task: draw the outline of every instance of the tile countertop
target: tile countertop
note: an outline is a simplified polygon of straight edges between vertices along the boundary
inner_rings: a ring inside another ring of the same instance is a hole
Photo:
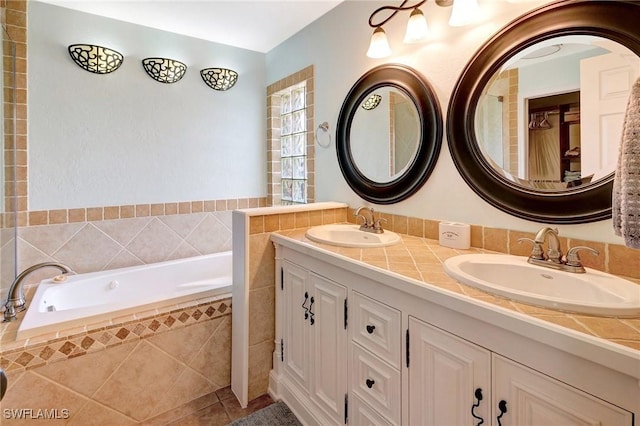
[[[414,279],[450,292],[463,295],[523,314],[636,350],[640,352],[640,317],[628,318],[604,317],[570,313],[530,305],[510,300],[490,294],[458,282],[446,274],[441,263],[448,258],[461,254],[489,252],[475,247],[467,250],[453,249],[440,246],[438,241],[401,234],[402,242],[393,246],[377,248],[350,248],[333,246],[314,242],[305,237],[305,229],[295,229],[288,231],[277,231],[279,235],[308,244],[359,262]],[[640,286],[640,280],[623,277],[636,283]]]

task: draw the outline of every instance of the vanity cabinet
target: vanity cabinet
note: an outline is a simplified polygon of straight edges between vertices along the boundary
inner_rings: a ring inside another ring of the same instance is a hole
[[[409,419],[408,424],[425,426],[474,424],[483,419],[487,422],[490,417],[491,385],[491,353],[487,350],[464,340],[413,317],[409,317],[410,362],[409,367]]]
[[[362,265],[348,270],[349,264],[341,265],[276,244],[277,273],[279,290],[276,297],[276,334],[282,345],[274,354],[274,365],[270,380],[270,394],[288,404],[305,425],[434,425],[548,426],[563,425],[640,426],[633,413],[638,412],[639,380],[537,341],[540,336],[534,327],[520,334],[511,331],[507,321],[516,321],[515,316],[500,318],[492,324],[472,311],[479,306],[441,292],[428,293],[426,297],[417,297],[412,291],[422,292],[429,287],[415,282],[405,283],[400,275],[385,274]],[[461,309],[452,310],[459,301]],[[484,312],[487,317],[497,312]]]
[[[529,368],[448,333],[410,316],[409,321],[410,351],[411,361],[409,371],[409,424],[426,426],[477,424],[543,426],[562,426],[595,425],[603,426],[632,425],[633,418],[631,413]]]
[[[347,392],[347,336],[345,321],[346,288],[334,282],[289,262],[283,262],[281,289],[284,303],[282,309],[284,328],[280,344],[281,360],[284,365],[283,373],[287,376],[296,391],[303,395],[334,424],[344,423],[345,413],[345,399]]]
[[[633,415],[629,412],[547,376],[501,356],[493,353],[493,399],[494,417],[499,425],[517,425],[540,426],[559,425],[563,426],[596,425],[602,426],[633,425]]]

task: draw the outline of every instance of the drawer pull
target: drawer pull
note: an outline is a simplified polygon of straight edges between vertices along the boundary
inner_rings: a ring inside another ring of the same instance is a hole
[[[313,295],[310,299],[309,312],[309,317],[310,315],[309,322],[310,320],[310,325],[314,325],[315,321],[315,314],[313,311],[314,298]]]
[[[367,379],[366,382],[366,386],[370,389],[372,388],[375,383],[375,381],[370,379]]]
[[[373,325],[366,325],[366,329],[369,334],[373,334],[374,331],[376,327]]]

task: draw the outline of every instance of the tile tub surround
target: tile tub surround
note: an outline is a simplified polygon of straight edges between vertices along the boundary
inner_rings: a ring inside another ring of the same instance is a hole
[[[231,210],[226,210],[229,205],[224,199],[224,206],[218,206],[221,210],[177,214],[151,215],[105,220],[39,225],[18,228],[18,272],[39,262],[54,261],[65,263],[78,273],[92,272],[158,262],[231,250],[232,237],[231,232]],[[13,268],[1,267],[3,296],[13,280]],[[27,277],[26,284],[33,284],[52,276],[52,269],[35,272]],[[11,240],[2,246],[2,257],[7,263],[13,256],[13,245]]]
[[[402,243],[389,247],[364,249],[339,247],[312,242],[305,237],[305,228],[287,231],[280,231],[279,234],[323,249],[354,260],[424,282],[455,293],[460,294],[567,328],[637,350],[640,357],[640,317],[628,318],[603,317],[569,313],[528,305],[492,295],[459,283],[444,272],[442,262],[448,258],[461,254],[487,251],[483,249],[473,248],[466,250],[453,249],[440,246],[437,240],[407,235],[402,235]],[[624,277],[638,284],[640,292],[640,278]]]
[[[69,410],[69,418],[59,424],[134,424],[151,419],[175,408],[194,403],[200,398],[229,385],[231,362],[231,299],[227,297],[222,299],[197,301],[141,314],[141,318],[87,327],[87,331],[70,330],[62,337],[21,342],[11,341],[11,328],[17,328],[17,323],[3,324],[2,349],[0,353],[0,365],[8,372],[9,388],[1,406],[2,410],[13,408]],[[23,424],[3,417],[2,424]]]

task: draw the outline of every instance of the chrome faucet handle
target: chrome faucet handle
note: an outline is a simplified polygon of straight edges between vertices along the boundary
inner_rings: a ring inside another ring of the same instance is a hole
[[[566,265],[573,267],[583,267],[578,253],[581,251],[589,251],[595,255],[599,255],[600,253],[599,251],[590,247],[586,246],[575,246],[568,250],[566,257]]]
[[[374,220],[373,227],[373,228],[376,232],[377,233],[383,233],[384,231],[382,226],[380,222],[383,221],[386,223],[388,222],[386,218],[380,217],[378,219]]]
[[[532,251],[530,255],[530,258],[538,260],[545,260],[544,252],[541,244],[535,241],[534,239],[524,237],[518,239],[518,243],[520,244],[523,242],[528,242],[532,243]]]

